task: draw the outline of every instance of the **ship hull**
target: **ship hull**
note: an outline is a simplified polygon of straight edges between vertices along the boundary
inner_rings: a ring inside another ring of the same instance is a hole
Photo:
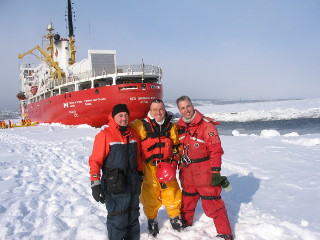
[[[33,121],[36,121],[42,123],[59,123],[67,125],[76,125],[87,124],[94,127],[99,127],[107,123],[108,117],[112,110],[113,106],[119,103],[126,103],[130,112],[130,120],[144,118],[147,114],[149,110],[150,104],[153,99],[162,99],[162,84],[146,83],[144,84],[129,84],[109,86],[94,88],[66,93],[41,100],[37,102],[28,104],[24,106],[24,114]]]

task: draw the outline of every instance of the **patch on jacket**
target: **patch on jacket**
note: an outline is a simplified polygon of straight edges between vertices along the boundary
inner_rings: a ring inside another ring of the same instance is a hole
[[[213,137],[215,135],[214,132],[210,132],[209,134],[208,132],[209,137]]]
[[[194,146],[194,147],[198,148],[199,147],[199,143],[195,143]]]

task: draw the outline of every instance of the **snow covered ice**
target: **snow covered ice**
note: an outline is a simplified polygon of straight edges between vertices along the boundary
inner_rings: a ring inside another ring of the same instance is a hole
[[[88,157],[91,153],[94,138],[99,130],[85,125],[77,126],[66,126],[58,124],[41,124],[35,127],[0,129],[0,240],[15,239],[108,239],[105,223],[107,214],[105,206],[92,199],[89,177]],[[261,129],[261,134],[250,134],[234,129],[231,136],[221,135],[222,145],[225,151],[223,157],[222,174],[227,176],[233,188],[230,192],[223,191],[222,195],[227,207],[231,224],[237,240],[320,240],[320,133],[300,135],[296,132],[282,134],[273,129]],[[206,115],[221,121],[238,121],[303,118],[320,118],[320,99],[301,100],[215,105],[197,100],[196,108]],[[165,209],[161,208],[158,216],[160,232],[156,239],[176,240],[183,239],[203,240],[214,239],[216,232],[212,220],[206,217],[199,202],[196,210],[194,226],[190,227],[179,233],[172,229]],[[140,204],[141,239],[155,239],[148,234],[147,223]],[[173,104],[167,103],[168,110],[176,114],[179,112]]]

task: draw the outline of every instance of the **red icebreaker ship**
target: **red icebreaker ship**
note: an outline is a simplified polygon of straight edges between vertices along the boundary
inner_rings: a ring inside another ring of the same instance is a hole
[[[154,98],[162,99],[162,86],[161,82],[162,74],[162,70],[159,66],[147,65],[143,63],[118,66],[116,62],[116,50],[88,50],[88,57],[76,63],[75,56],[76,50],[72,19],[71,1],[68,0],[68,20],[69,38],[65,39],[54,33],[53,24],[48,24],[46,39],[47,37],[48,43],[46,50],[38,46],[23,54],[17,55],[21,59],[28,54],[32,54],[42,61],[37,67],[27,63],[22,63],[20,70],[21,88],[19,95],[21,103],[21,111],[22,119],[28,119],[42,123],[59,123],[69,125],[87,124],[95,127],[99,127],[105,124],[109,114],[115,104],[124,103],[128,105],[131,120],[145,117],[149,109],[149,105]],[[35,49],[40,52],[40,56],[34,54]]]

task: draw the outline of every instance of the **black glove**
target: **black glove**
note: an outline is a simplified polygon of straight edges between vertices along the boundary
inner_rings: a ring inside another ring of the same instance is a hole
[[[138,171],[139,178],[142,183],[143,179],[144,175],[142,171]]]
[[[220,186],[220,184],[222,181],[223,180],[221,175],[219,174],[221,173],[212,173],[212,178],[211,185],[214,186]]]
[[[227,188],[230,184],[230,183],[226,176],[221,176],[222,180],[221,183],[220,183],[223,188]]]
[[[92,195],[94,199],[98,202],[101,202],[102,204],[105,203],[105,200],[103,192],[101,186],[101,184],[97,185],[95,185],[91,187],[92,189]]]
[[[226,176],[221,176],[220,173],[213,173],[212,176],[212,180],[211,185],[214,186],[220,186],[226,190],[227,192],[231,190],[232,188],[229,181]]]

